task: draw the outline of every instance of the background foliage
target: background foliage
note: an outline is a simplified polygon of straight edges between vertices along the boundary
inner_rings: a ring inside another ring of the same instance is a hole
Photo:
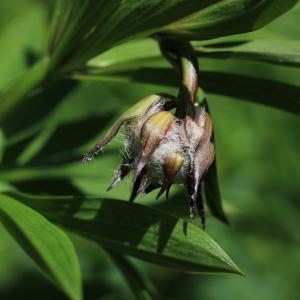
[[[43,213],[48,219],[72,229],[95,241],[89,240],[69,232],[79,257],[86,299],[132,299],[134,294],[139,299],[157,299],[159,295],[165,299],[231,299],[235,297],[246,299],[294,299],[298,297],[299,258],[300,240],[297,233],[299,222],[299,124],[299,79],[300,35],[296,25],[300,16],[300,8],[297,6],[271,24],[256,32],[208,42],[193,42],[198,52],[201,71],[200,82],[207,92],[216,135],[220,184],[226,213],[230,221],[229,227],[209,216],[207,233],[226,250],[247,276],[243,277],[228,275],[189,275],[180,271],[177,263],[175,271],[106,251],[96,243],[111,247],[114,236],[118,239],[118,223],[105,227],[105,218],[119,218],[126,223],[126,218],[118,215],[120,207],[129,213],[136,210],[133,219],[138,222],[147,214],[152,225],[149,234],[158,235],[160,228],[155,225],[156,213],[144,206],[127,206],[127,202],[117,203],[115,209],[98,218],[91,214],[110,200],[97,201],[93,198],[89,198],[72,211],[76,199],[64,198],[63,195],[93,196],[126,200],[130,191],[129,180],[108,194],[105,190],[119,161],[121,138],[106,149],[103,156],[82,168],[79,162],[81,156],[113,122],[125,110],[141,98],[156,91],[176,93],[176,79],[166,62],[161,58],[156,43],[150,39],[131,41],[93,58],[97,54],[127,39],[117,33],[122,23],[116,25],[112,20],[111,34],[94,46],[93,39],[103,33],[95,32],[83,53],[76,40],[67,48],[47,47],[45,38],[49,29],[51,1],[0,1],[0,92],[4,91],[36,63],[47,48],[57,56],[56,65],[63,77],[59,82],[45,86],[43,91],[35,91],[24,105],[19,105],[6,120],[0,133],[0,192],[16,188],[24,193],[43,195],[41,203],[36,196],[28,197],[21,194],[2,197],[0,213],[2,220],[0,250],[0,299],[24,298],[65,299],[63,294],[37,273],[36,267],[11,236],[15,238],[36,262],[50,280],[60,283],[59,287],[74,299],[81,297],[79,284],[73,284],[80,281],[80,274],[75,255],[75,251],[66,234],[25,204]],[[188,213],[182,190],[178,188],[171,191],[171,199],[154,202],[151,195],[136,202],[158,209],[170,222],[177,217],[188,219]],[[220,28],[205,23],[204,31],[194,29],[203,27],[191,20],[182,27],[180,22],[172,26],[168,26],[164,24],[154,24],[170,34],[176,29],[189,36],[196,34],[202,38],[204,32],[220,33]],[[278,1],[265,1],[265,16],[253,13],[250,17],[259,16],[251,28],[257,28],[290,7],[296,1],[286,1],[287,8],[281,8]],[[188,248],[178,248],[180,230],[173,240],[171,255],[184,255],[183,271],[187,268]],[[196,239],[191,243],[199,261],[201,257],[202,240],[207,241],[206,236],[198,228],[195,220]],[[47,245],[62,249],[56,260],[39,246]],[[32,222],[45,227],[43,235],[27,234],[34,226]],[[92,219],[108,230],[99,231],[96,225],[90,223],[86,229],[81,222]],[[125,35],[139,36],[133,21]],[[71,73],[65,72],[93,57],[86,66]],[[152,259],[159,259],[153,254],[146,235],[144,244]],[[148,34],[153,21],[147,19],[142,29]],[[120,250],[124,253],[129,254],[141,252],[127,247]],[[238,27],[233,24],[225,34],[234,33]],[[249,31],[248,18],[240,31]],[[36,245],[35,251],[23,245]],[[165,259],[155,261],[167,265]],[[61,260],[66,262],[66,268],[60,264]],[[253,100],[265,105],[252,104]],[[111,240],[103,239],[106,233]],[[224,256],[231,267],[231,260]],[[61,196],[49,199],[49,195]],[[102,50],[101,43],[107,45]]]

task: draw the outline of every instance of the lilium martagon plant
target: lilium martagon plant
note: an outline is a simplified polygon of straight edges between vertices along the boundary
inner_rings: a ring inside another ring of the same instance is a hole
[[[116,171],[108,190],[110,190],[131,171],[133,171],[133,187],[129,201],[133,201],[138,194],[145,195],[159,188],[156,200],[165,192],[168,199],[171,184],[185,184],[188,196],[190,217],[194,218],[194,209],[197,208],[203,229],[205,226],[205,212],[203,202],[202,192],[205,181],[205,174],[215,159],[215,151],[213,137],[212,121],[207,111],[205,101],[201,104],[197,103],[198,77],[199,72],[197,59],[191,44],[186,41],[156,37],[159,42],[160,48],[162,53],[180,73],[181,81],[178,96],[162,93],[157,93],[146,97],[138,102],[122,115],[103,138],[88,152],[84,155],[83,164],[91,160],[107,144],[115,137],[122,126],[125,130],[125,145],[121,164]]]

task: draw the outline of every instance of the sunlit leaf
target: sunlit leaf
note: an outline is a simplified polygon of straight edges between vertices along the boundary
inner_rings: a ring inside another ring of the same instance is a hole
[[[73,245],[65,233],[54,225],[49,222],[40,214],[11,197],[2,194],[0,197],[0,220],[5,226],[10,233],[40,268],[47,277],[67,294],[69,298],[74,300],[81,299],[81,277],[76,254]]]
[[[140,37],[145,37],[155,33],[171,36],[179,36],[192,39],[207,39],[215,37],[256,30],[274,19],[294,6],[297,0],[270,0],[266,1],[250,0],[212,0],[208,1],[184,0],[161,1],[157,0],[148,1],[120,0],[103,1],[83,0],[58,0],[56,9],[54,13],[49,42],[49,50],[53,66],[67,65],[67,69],[75,65],[80,66],[89,59],[114,46],[130,39]]]
[[[184,271],[200,273],[205,272],[213,273],[218,272],[242,273],[227,255],[204,231],[192,224],[154,209],[134,203],[110,199],[75,197],[36,197],[18,194],[18,199],[37,210],[53,221],[82,235],[98,242],[104,246],[122,254],[129,255],[164,266],[178,269]]]

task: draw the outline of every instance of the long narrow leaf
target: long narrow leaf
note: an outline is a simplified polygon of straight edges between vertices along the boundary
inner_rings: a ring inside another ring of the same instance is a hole
[[[196,47],[199,57],[224,58],[234,58],[250,60],[267,62],[276,64],[296,67],[300,67],[300,41],[282,40],[272,40],[268,41],[264,40],[251,40],[249,41],[243,41],[224,43],[208,44],[210,45]]]
[[[137,204],[118,200],[98,198],[70,197],[35,197],[22,194],[17,194],[18,199],[29,205],[57,223],[77,232],[86,237],[95,240],[105,247],[109,248],[116,252],[132,256],[164,266],[178,269],[184,271],[200,273],[207,272],[213,273],[217,272],[242,273],[224,251],[202,230],[194,225],[151,208]]]
[[[52,59],[52,66],[68,65],[69,69],[75,66],[81,66],[89,59],[116,45],[133,38],[148,36],[155,33],[171,36],[179,36],[191,39],[208,39],[231,34],[253,31],[263,26],[293,7],[298,0],[269,0],[265,1],[255,0],[212,0],[208,1],[188,0],[176,0],[168,1],[154,0],[150,1],[144,0],[137,1],[133,0],[124,1],[120,0],[112,0],[108,1],[102,0],[95,1],[91,0],[58,0],[50,31],[49,49]]]
[[[71,242],[65,233],[54,225],[49,222],[40,214],[11,197],[2,194],[0,197],[0,220],[20,245],[36,263],[48,278],[68,295],[70,299],[78,300],[81,299],[81,278],[79,266],[74,248]]]
[[[241,100],[244,100],[261,104],[298,114],[300,113],[300,87],[290,84],[284,83],[279,81],[223,72],[203,71],[200,74],[202,87],[206,92],[216,94],[228,96]],[[128,67],[127,71],[122,64],[122,68],[119,72],[115,66],[110,68],[95,68],[91,67],[72,75],[72,78],[85,81],[106,81],[129,82],[136,82],[160,85],[174,86],[178,86],[179,79],[172,69],[155,67],[139,67],[133,64]]]

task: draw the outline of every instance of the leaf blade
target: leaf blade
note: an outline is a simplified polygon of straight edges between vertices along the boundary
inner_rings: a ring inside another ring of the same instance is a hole
[[[275,80],[260,78],[256,77],[225,72],[211,71],[200,71],[200,76],[202,80],[202,88],[208,93],[228,96],[238,100],[244,100],[284,110],[293,113],[300,114],[300,87]],[[179,79],[173,71],[169,68],[151,67],[140,67],[133,62],[127,69],[122,64],[122,69],[117,70],[116,66],[112,66],[111,69],[89,67],[82,71],[72,75],[72,79],[91,81],[105,81],[128,82],[135,82],[171,86],[177,87]]]
[[[117,266],[119,270],[123,275],[124,279],[126,280],[132,292],[135,296],[137,300],[149,300],[157,298],[157,293],[154,293],[148,283],[144,275],[139,272],[131,262],[125,257],[112,251],[108,251],[108,253],[116,266]]]
[[[81,197],[35,197],[18,193],[18,199],[44,214],[55,222],[91,239],[116,252],[135,257],[171,268],[175,268],[184,271],[197,273],[210,272],[208,273],[223,272],[242,274],[225,252],[201,229],[192,224],[159,211],[139,204],[124,201],[92,197],[87,198]]]
[[[28,207],[11,197],[2,194],[0,197],[0,219],[8,230],[22,247],[52,281],[58,286],[72,299],[76,300],[81,299],[81,280],[79,266],[73,245],[65,233],[49,222],[42,216]]]
[[[242,41],[225,43],[208,44],[204,46],[200,46],[196,47],[197,51],[199,57],[239,59],[259,61],[288,66],[296,67],[300,67],[300,45],[299,41],[285,40],[272,40],[268,41],[264,40],[250,40],[246,41]]]
[[[299,0],[269,0],[265,1],[251,0],[212,0],[208,1],[182,0],[162,1],[158,0],[146,1],[138,1],[130,0],[126,1],[114,0],[108,1],[68,0],[59,0],[53,19],[49,44],[55,67],[65,63],[66,69],[70,70],[77,66],[81,66],[89,59],[125,41],[135,38],[139,38],[157,34],[175,37],[183,37],[187,39],[208,39],[245,32],[253,31],[263,26],[290,9],[296,4]]]
[[[233,34],[244,33],[254,31],[262,27],[278,17],[282,14],[294,7],[298,0],[287,0],[289,1],[275,0],[260,1],[254,0],[232,0],[230,1],[219,1],[202,10],[198,11],[191,15],[183,19],[177,21],[167,26],[161,30],[161,33],[168,35],[178,35],[182,37],[194,40],[199,39],[210,39]]]

